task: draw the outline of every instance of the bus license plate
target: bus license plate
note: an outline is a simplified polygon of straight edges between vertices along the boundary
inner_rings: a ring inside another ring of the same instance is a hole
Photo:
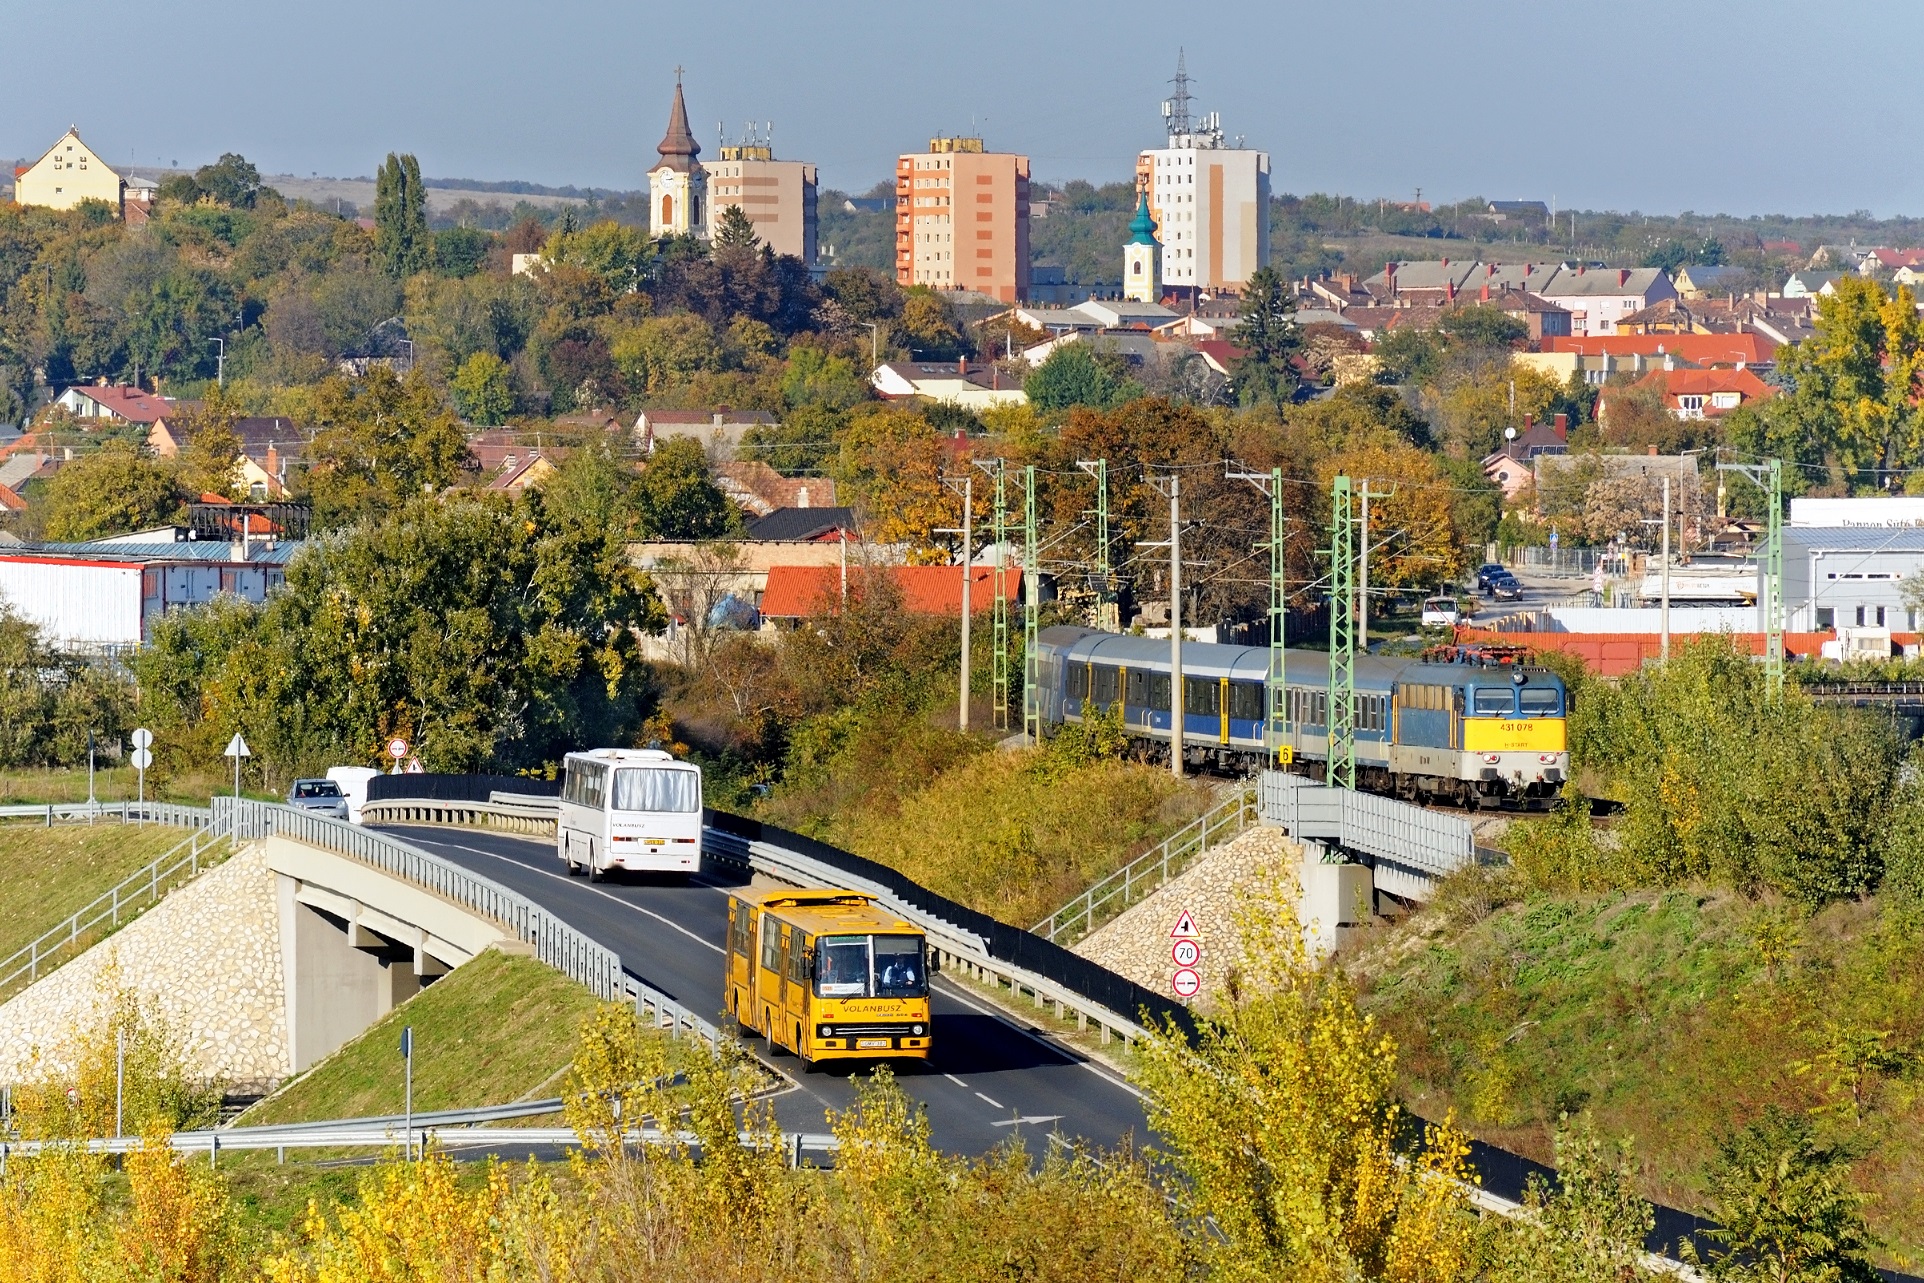
[[[886,1049],[890,1047],[890,1040],[885,1038],[866,1038],[857,1040],[857,1049]]]

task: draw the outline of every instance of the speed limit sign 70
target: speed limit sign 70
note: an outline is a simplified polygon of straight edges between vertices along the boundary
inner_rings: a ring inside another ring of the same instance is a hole
[[[1200,961],[1202,950],[1200,944],[1192,939],[1182,939],[1175,942],[1172,948],[1172,960],[1180,967],[1193,967]]]

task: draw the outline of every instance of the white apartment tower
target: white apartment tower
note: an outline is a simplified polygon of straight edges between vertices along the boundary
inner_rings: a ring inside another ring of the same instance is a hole
[[[1139,188],[1145,193],[1162,242],[1162,283],[1168,292],[1183,295],[1239,290],[1251,275],[1269,261],[1269,158],[1266,153],[1226,143],[1217,112],[1191,118],[1189,79],[1180,53],[1174,95],[1163,104],[1168,146],[1140,153],[1137,168]]]

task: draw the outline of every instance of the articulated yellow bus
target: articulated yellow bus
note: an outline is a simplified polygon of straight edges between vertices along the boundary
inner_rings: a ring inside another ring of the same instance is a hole
[[[872,896],[854,891],[779,888],[740,891],[730,895],[726,971],[727,1007],[743,1028],[797,1054],[805,1066],[836,1059],[928,1058],[932,1042],[926,947],[923,935],[906,922],[876,907]]]

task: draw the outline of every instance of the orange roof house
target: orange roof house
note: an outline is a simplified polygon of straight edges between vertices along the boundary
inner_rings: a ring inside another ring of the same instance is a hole
[[[1612,335],[1544,337],[1541,347],[1542,352],[1575,353],[1584,356],[1671,358],[1697,366],[1766,367],[1773,363],[1778,344],[1766,336],[1748,331],[1740,333],[1716,334],[1616,334]]]
[[[1696,420],[1721,417],[1743,405],[1772,398],[1778,390],[1747,369],[1658,369],[1631,386],[1638,388],[1656,387],[1661,391],[1666,409],[1679,420]],[[1597,412],[1598,423],[1607,423],[1612,391],[1607,388],[1600,394]]]
[[[771,566],[759,610],[764,619],[799,620],[818,613],[841,596],[841,571],[837,566]],[[870,568],[849,567],[850,580],[861,574],[887,574],[901,591],[904,608],[912,613],[934,615],[959,615],[962,596],[962,566],[890,566]],[[972,614],[989,609],[995,600],[994,568],[976,565],[969,570],[969,597]],[[1020,600],[1021,571],[1011,566],[1005,570],[1006,590],[1011,600]]]

